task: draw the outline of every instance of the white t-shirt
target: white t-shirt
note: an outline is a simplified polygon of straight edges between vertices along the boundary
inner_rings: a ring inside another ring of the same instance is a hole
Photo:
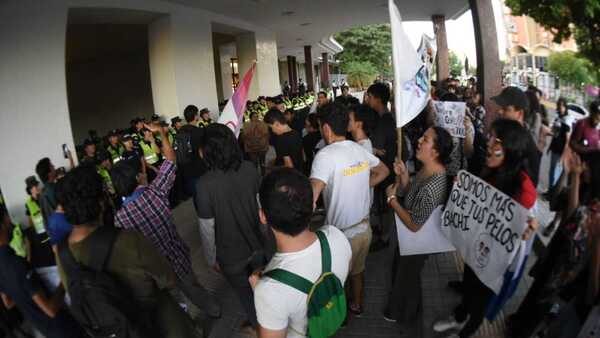
[[[355,226],[362,221],[368,219],[370,208],[370,188],[369,183],[370,169],[378,165],[381,161],[372,154],[367,152],[362,146],[352,141],[347,140],[330,144],[318,152],[314,159],[311,172],[311,179],[318,179],[326,184],[323,193],[325,207],[327,211],[325,224],[334,225],[344,232],[347,237],[351,238],[365,231],[368,227],[368,222]]]
[[[254,291],[255,307],[259,324],[263,327],[270,330],[283,330],[287,328],[287,338],[293,338],[306,337],[307,327],[307,295],[289,286],[264,276],[258,283]],[[268,271],[278,268],[286,270],[301,276],[312,282],[316,281],[322,273],[321,254],[320,242],[317,240],[308,247],[301,251],[290,253],[276,253],[264,270]],[[347,277],[352,253],[349,242],[342,232],[333,226],[325,226],[320,229],[326,236],[330,247],[332,262],[332,271],[340,280],[343,286]]]
[[[360,145],[368,152],[371,154],[375,155],[371,140],[368,138],[356,142]],[[374,189],[372,186],[370,189],[370,206],[372,206],[374,198]]]

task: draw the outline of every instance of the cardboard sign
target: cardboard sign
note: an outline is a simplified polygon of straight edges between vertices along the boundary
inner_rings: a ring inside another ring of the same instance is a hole
[[[465,262],[475,273],[482,282],[497,294],[502,286],[504,274],[515,257],[519,252],[522,242],[521,237],[526,228],[529,212],[517,202],[481,179],[465,171],[460,171],[455,182],[445,209],[442,215],[442,231],[461,254]]]
[[[438,206],[432,213],[426,222],[418,232],[413,232],[408,229],[399,218],[397,214],[395,215],[398,240],[400,255],[404,256],[422,254],[429,254],[447,252],[456,250],[441,231],[441,218],[443,206]]]
[[[465,138],[466,133],[464,123],[466,108],[466,102],[455,102],[433,101],[435,112],[436,110],[436,119],[435,124],[445,129],[454,137]]]

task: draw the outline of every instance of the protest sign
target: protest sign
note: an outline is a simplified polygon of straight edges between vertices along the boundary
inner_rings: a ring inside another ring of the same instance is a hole
[[[421,254],[429,254],[455,251],[454,246],[450,243],[441,230],[441,218],[443,206],[438,206],[418,232],[413,232],[406,227],[397,215],[395,215],[399,248],[401,256],[405,256]]]
[[[454,137],[465,138],[465,130],[464,123],[466,108],[466,102],[456,102],[434,101],[434,108],[436,112],[435,116],[436,118],[436,125],[445,129]]]
[[[520,249],[521,243],[521,237],[527,226],[528,210],[505,194],[479,178],[465,171],[460,171],[455,182],[445,209],[442,215],[442,231],[461,254],[465,262],[475,273],[480,280],[497,294],[502,286],[504,274]]]

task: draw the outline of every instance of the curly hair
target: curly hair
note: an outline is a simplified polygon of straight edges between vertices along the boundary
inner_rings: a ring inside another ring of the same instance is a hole
[[[263,180],[259,192],[259,197],[262,209],[265,214],[269,226],[280,232],[284,233],[291,236],[296,236],[305,230],[308,226],[313,213],[313,198],[312,189],[308,178],[298,171],[290,168],[283,168],[271,172]]]
[[[102,179],[93,167],[78,167],[72,170],[61,180],[60,199],[68,222],[74,225],[89,224],[99,219],[99,217],[102,211],[103,187]]]
[[[448,131],[441,127],[437,126],[432,127],[436,135],[434,142],[434,147],[437,152],[439,156],[438,160],[442,165],[447,166],[451,161],[451,155],[453,148],[453,142],[452,137]]]
[[[204,135],[202,147],[205,162],[207,163],[209,170],[218,170],[227,171],[232,170],[237,171],[240,167],[243,159],[243,155],[238,142],[232,131],[225,125],[217,123],[214,123],[204,128]]]
[[[41,181],[44,183],[48,182],[50,173],[52,172],[52,164],[49,158],[45,158],[41,159],[37,164],[35,170]]]

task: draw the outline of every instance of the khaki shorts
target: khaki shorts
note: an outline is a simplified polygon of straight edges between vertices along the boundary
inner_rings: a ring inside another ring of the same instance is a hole
[[[351,247],[352,253],[352,257],[350,265],[350,276],[362,273],[365,269],[366,259],[369,252],[371,240],[372,240],[372,231],[370,225],[365,232],[355,235],[353,238],[349,239]]]

